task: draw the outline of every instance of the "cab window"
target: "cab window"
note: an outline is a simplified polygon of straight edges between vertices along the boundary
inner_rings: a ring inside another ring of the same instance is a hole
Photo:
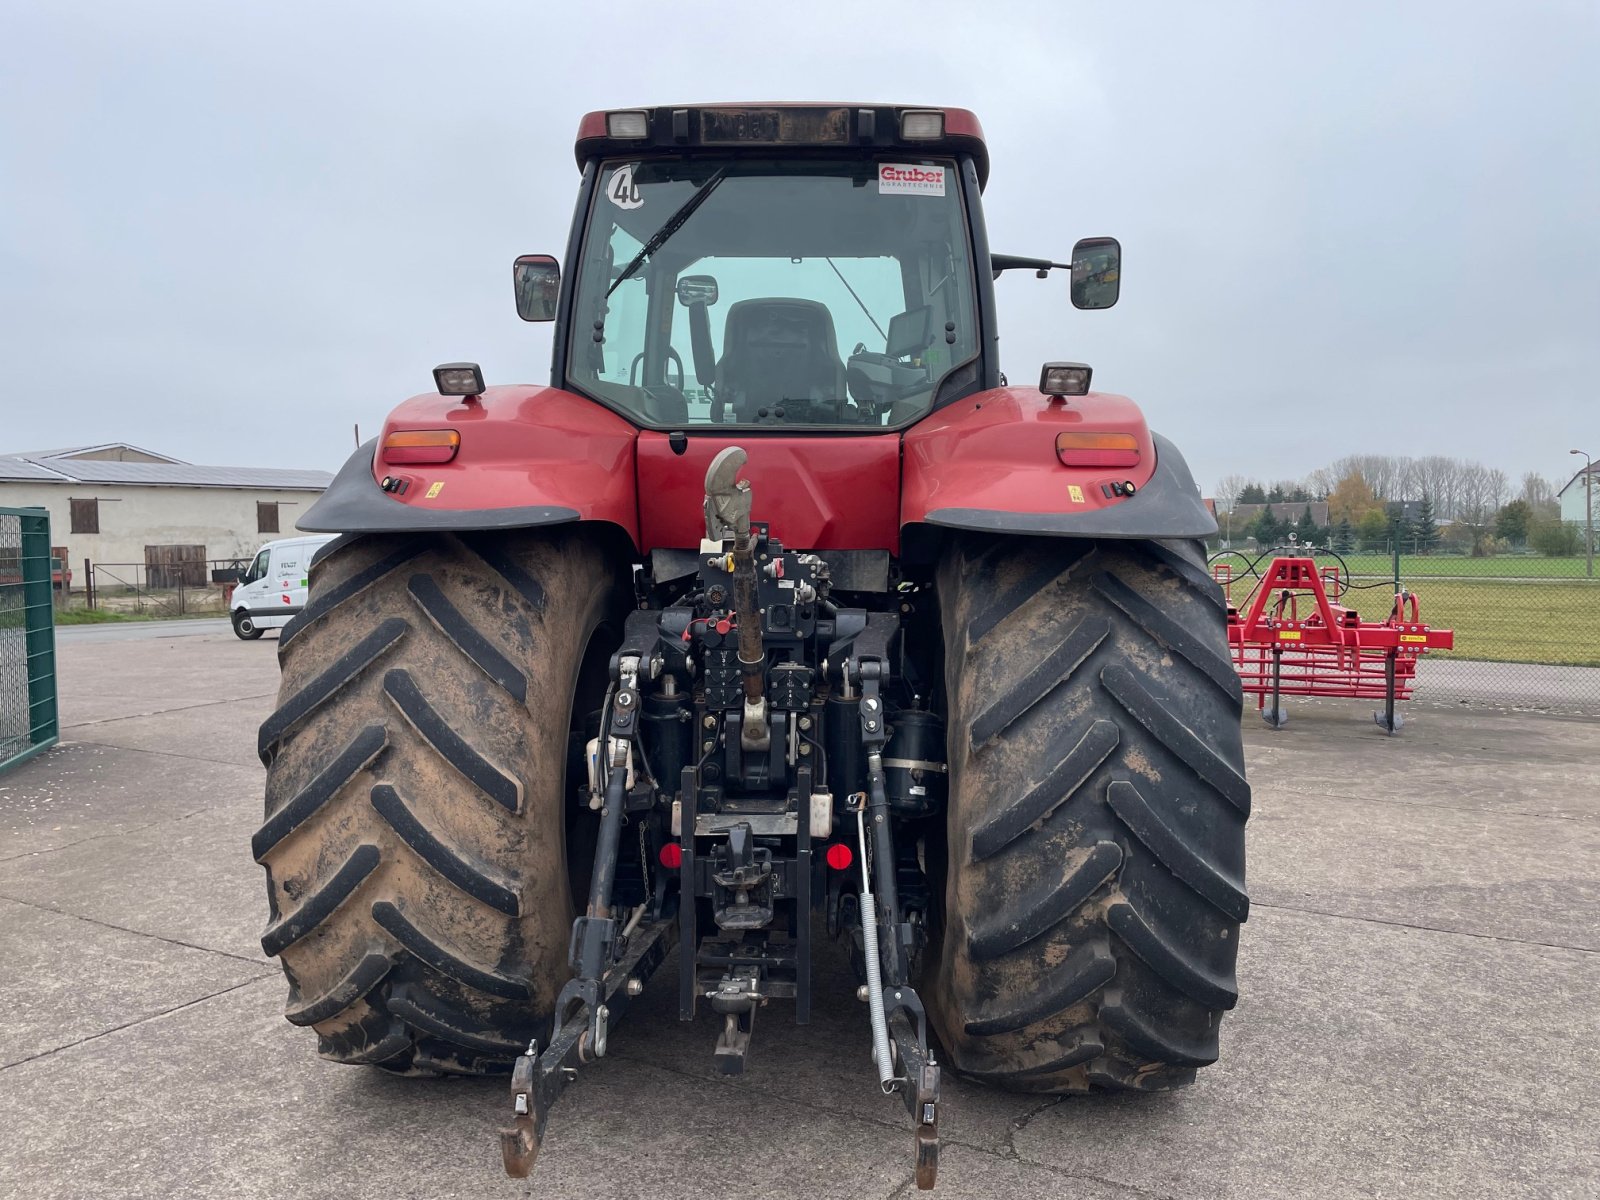
[[[955,163],[925,159],[911,166],[867,160],[696,158],[604,163],[576,276],[565,383],[647,426],[787,426],[862,430],[903,427],[929,411],[945,377],[980,351],[976,286],[964,207]]]
[[[267,570],[269,551],[262,549],[255,557],[245,572],[240,584],[248,584],[265,577]]]

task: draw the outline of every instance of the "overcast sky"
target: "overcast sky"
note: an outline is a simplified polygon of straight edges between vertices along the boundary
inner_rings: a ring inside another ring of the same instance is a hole
[[[1224,473],[1293,478],[1349,452],[1446,453],[1564,477],[1570,447],[1600,448],[1600,3],[1498,3],[862,3],[346,3],[0,0],[0,350],[9,376],[0,408],[0,452],[122,439],[199,463],[334,468],[405,396],[428,389],[436,362],[477,359],[492,382],[546,382],[550,335],[514,316],[508,264],[517,252],[562,252],[578,179],[570,147],[580,114],[594,108],[706,99],[859,99],[972,107],[985,125],[994,163],[985,205],[995,251],[1062,258],[1078,236],[1115,234],[1125,246],[1123,302],[1107,313],[1073,311],[1063,281],[1010,272],[999,285],[1004,369],[1026,384],[1046,358],[1090,361],[1098,388],[1130,394],[1184,451],[1207,492]]]

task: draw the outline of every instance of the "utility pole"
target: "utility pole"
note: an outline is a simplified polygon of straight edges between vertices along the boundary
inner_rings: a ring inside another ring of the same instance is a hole
[[[1585,457],[1584,476],[1585,482],[1586,520],[1586,564],[1587,576],[1592,579],[1594,575],[1594,534],[1592,497],[1593,479],[1593,466],[1591,457],[1585,451],[1574,449],[1569,453]]]

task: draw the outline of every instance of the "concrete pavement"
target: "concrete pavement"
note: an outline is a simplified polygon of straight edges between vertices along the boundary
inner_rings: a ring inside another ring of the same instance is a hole
[[[224,619],[199,619],[134,621],[62,626],[57,628],[56,635],[59,643],[65,644],[160,639],[222,633],[230,630],[229,622]]]
[[[37,1200],[71,1197],[702,1197],[712,1190],[758,1196],[883,1198],[910,1195],[910,1133],[898,1104],[872,1094],[865,1017],[837,954],[820,963],[820,1009],[811,1028],[794,1028],[777,1008],[759,1015],[749,1073],[732,1081],[711,1074],[712,1021],[678,1024],[668,980],[659,979],[612,1038],[612,1051],[558,1105],[534,1179],[518,1184],[501,1176],[494,1139],[506,1097],[504,1081],[405,1081],[317,1061],[311,1036],[281,1020],[286,984],[257,941],[265,916],[263,880],[247,849],[262,803],[253,732],[277,689],[273,639],[244,644],[217,624],[195,635],[60,639],[63,745],[0,779],[0,1195]],[[1298,703],[1287,731],[1245,725],[1256,804],[1250,832],[1252,916],[1242,932],[1239,1007],[1223,1024],[1223,1059],[1187,1091],[1151,1097],[1016,1097],[956,1080],[949,1085],[940,1195],[1120,1197],[1593,1196],[1600,1192],[1600,932],[1600,792],[1593,783],[1600,724],[1554,717],[1412,708],[1402,737],[1383,738],[1361,705]]]

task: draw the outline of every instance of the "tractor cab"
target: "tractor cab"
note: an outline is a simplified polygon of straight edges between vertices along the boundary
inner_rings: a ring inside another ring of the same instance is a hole
[[[997,384],[991,262],[980,210],[988,159],[976,117],[963,110],[836,106],[709,107],[593,112],[581,124],[577,148],[584,179],[564,281],[553,258],[529,255],[515,264],[519,313],[526,319],[556,321],[554,382],[648,429],[870,432],[906,428],[943,404]],[[1027,259],[1035,268],[1063,265]]]

